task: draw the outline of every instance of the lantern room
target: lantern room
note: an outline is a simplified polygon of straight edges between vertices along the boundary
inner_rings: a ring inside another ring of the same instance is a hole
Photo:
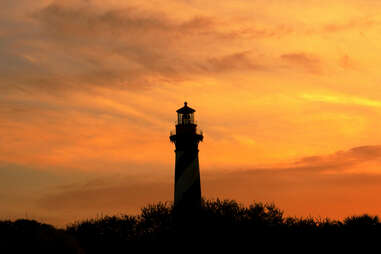
[[[184,102],[184,107],[181,108],[176,111],[178,114],[178,120],[177,124],[180,125],[184,125],[195,124],[194,115],[195,110],[187,106],[187,102]]]
[[[193,147],[193,144],[197,146],[198,142],[203,141],[203,136],[202,131],[198,130],[196,122],[194,118],[194,114],[195,110],[187,106],[187,102],[184,102],[184,106],[176,111],[178,115],[177,118],[176,129],[170,132],[170,140],[175,143],[177,148],[180,147]]]

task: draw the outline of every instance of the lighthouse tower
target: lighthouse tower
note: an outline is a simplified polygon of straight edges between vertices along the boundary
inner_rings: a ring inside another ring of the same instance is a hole
[[[198,153],[199,152],[198,147],[199,142],[203,140],[202,132],[197,129],[197,125],[194,119],[194,114],[195,110],[187,106],[187,102],[185,102],[183,107],[177,110],[178,117],[177,119],[176,130],[170,134],[170,140],[174,143],[176,148],[175,152],[176,156],[175,167],[175,182],[174,205],[178,208],[195,208],[201,206],[201,194],[200,177]]]

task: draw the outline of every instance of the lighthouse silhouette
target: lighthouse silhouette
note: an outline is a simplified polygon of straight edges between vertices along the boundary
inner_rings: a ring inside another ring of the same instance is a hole
[[[201,194],[200,175],[198,153],[199,152],[198,147],[199,142],[203,140],[203,136],[202,132],[198,130],[194,115],[195,110],[187,106],[187,102],[184,102],[184,107],[177,110],[177,117],[176,130],[170,133],[170,141],[175,144],[175,152],[176,156],[175,167],[175,181],[174,204],[175,208],[181,208],[190,209],[200,207],[201,203]]]

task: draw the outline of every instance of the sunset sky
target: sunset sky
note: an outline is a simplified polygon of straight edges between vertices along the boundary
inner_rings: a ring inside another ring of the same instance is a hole
[[[0,219],[30,218],[60,226],[77,220],[124,213],[136,214],[141,207],[153,202],[173,200],[175,146],[169,142],[169,131],[174,128],[177,110],[185,101],[196,110],[195,116],[204,134],[204,140],[199,147],[202,192],[204,197],[236,199],[246,205],[253,201],[272,202],[290,216],[310,216],[337,219],[356,214],[381,215],[381,1],[367,0],[288,0],[106,0],[1,0],[0,16]]]

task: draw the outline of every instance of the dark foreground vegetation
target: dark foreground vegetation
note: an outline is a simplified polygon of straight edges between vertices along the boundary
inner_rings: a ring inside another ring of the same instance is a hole
[[[30,220],[0,221],[0,253],[129,253],[137,248],[141,250],[166,248],[167,252],[171,250],[181,252],[176,246],[182,244],[183,250],[199,246],[212,245],[221,248],[237,243],[252,246],[252,252],[263,247],[270,253],[276,250],[292,250],[299,249],[308,253],[313,252],[320,248],[322,250],[332,250],[332,246],[342,251],[356,246],[361,248],[377,246],[381,239],[381,224],[377,216],[366,215],[349,217],[342,221],[337,221],[326,219],[302,218],[295,218],[285,217],[282,211],[271,204],[255,203],[247,207],[243,206],[235,201],[227,200],[203,201],[201,209],[187,212],[179,212],[167,203],[160,203],[148,206],[142,209],[140,214],[136,216],[123,215],[119,216],[110,216],[73,223],[64,229],[55,229],[53,226]]]

